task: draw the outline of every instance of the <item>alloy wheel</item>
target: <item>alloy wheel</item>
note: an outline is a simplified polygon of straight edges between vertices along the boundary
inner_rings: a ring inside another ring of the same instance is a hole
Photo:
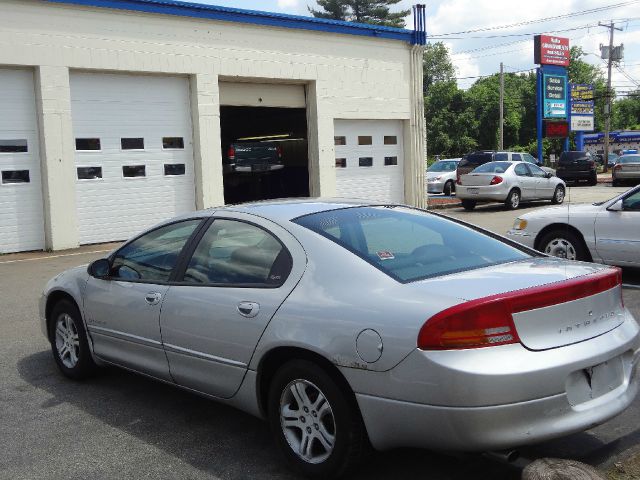
[[[547,243],[544,251],[545,253],[556,257],[569,259],[570,260],[576,260],[578,256],[575,248],[573,244],[564,238],[556,238]]]
[[[514,191],[511,195],[511,207],[516,210],[519,205],[520,201],[520,196],[518,192],[516,191]]]
[[[563,202],[565,194],[565,192],[563,188],[557,188],[556,190],[555,197],[555,201],[559,204]]]
[[[334,450],[336,432],[334,415],[331,406],[322,391],[315,385],[307,380],[297,379],[290,382],[283,390],[280,401],[280,423],[287,442],[294,453],[303,460],[312,464],[324,463]]]
[[[71,369],[77,365],[79,358],[80,344],[78,332],[75,324],[71,316],[66,313],[62,313],[58,318],[56,322],[55,333],[55,339],[56,349],[59,357],[64,366]]]

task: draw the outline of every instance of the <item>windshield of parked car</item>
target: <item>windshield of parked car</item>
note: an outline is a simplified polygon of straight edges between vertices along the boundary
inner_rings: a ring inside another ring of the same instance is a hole
[[[453,161],[438,161],[430,166],[428,169],[429,172],[448,172],[455,171],[457,167],[457,162]]]
[[[509,167],[513,165],[511,162],[489,162],[474,169],[471,173],[505,173]]]
[[[524,251],[466,226],[430,213],[406,207],[381,207],[355,207],[312,214],[297,218],[295,222],[315,232],[340,245],[398,281],[404,283],[437,276],[530,258],[531,256]]]
[[[621,156],[617,161],[618,164],[629,163],[640,163],[640,155],[624,155],[626,156]]]

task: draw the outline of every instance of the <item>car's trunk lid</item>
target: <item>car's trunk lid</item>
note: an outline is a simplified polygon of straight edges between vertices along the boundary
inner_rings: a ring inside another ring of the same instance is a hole
[[[492,173],[469,173],[471,174],[462,175],[460,179],[461,185],[466,186],[489,186],[494,177],[498,176],[498,174]]]
[[[460,296],[469,301],[504,301],[509,309],[520,341],[526,347],[532,350],[545,350],[584,341],[600,335],[618,327],[624,320],[624,308],[622,304],[619,270],[613,268],[576,262],[570,262],[546,258],[536,258],[528,260],[478,269],[418,282],[427,287],[431,295],[451,296],[451,292],[460,292]]]

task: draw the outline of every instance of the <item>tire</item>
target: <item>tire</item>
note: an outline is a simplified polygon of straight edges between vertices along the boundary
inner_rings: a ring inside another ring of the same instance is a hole
[[[476,202],[472,200],[468,200],[464,199],[460,201],[462,202],[461,203],[463,208],[468,211],[472,211],[476,206]]]
[[[588,184],[589,186],[593,186],[597,185],[597,175],[590,178]]]
[[[564,200],[565,196],[565,189],[562,185],[558,185],[555,190],[554,193],[553,197],[551,201],[552,204],[562,204]]]
[[[454,190],[455,187],[454,186],[453,182],[450,180],[446,182],[443,189],[443,194],[447,196],[450,196]]]
[[[508,210],[514,210],[518,208],[520,204],[521,197],[520,195],[520,191],[516,189],[512,189],[509,193],[505,202],[505,208]]]
[[[290,467],[302,475],[314,478],[335,478],[347,475],[362,461],[370,449],[368,438],[359,412],[351,392],[347,392],[336,383],[327,372],[314,363],[306,360],[293,360],[281,367],[275,374],[270,386],[268,401],[268,414],[271,430],[277,444]],[[303,453],[297,453],[304,445],[308,446]]]
[[[613,179],[612,182],[612,186],[615,187],[619,187],[621,184],[619,180],[615,179]]]
[[[538,250],[544,253],[561,258],[566,258],[571,260],[586,261],[590,260],[588,252],[581,238],[571,231],[557,229],[546,233],[540,240]]]
[[[94,374],[98,368],[93,359],[89,348],[86,331],[79,311],[75,304],[68,300],[60,300],[52,309],[49,328],[52,352],[57,365],[64,375],[75,380],[81,380]]]

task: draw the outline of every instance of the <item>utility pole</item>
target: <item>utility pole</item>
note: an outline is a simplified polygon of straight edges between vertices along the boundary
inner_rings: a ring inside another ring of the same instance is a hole
[[[504,148],[503,142],[504,138],[503,133],[504,135],[504,78],[503,61],[500,64],[500,102],[499,113],[500,117],[499,122],[499,150],[503,150]]]
[[[613,59],[613,51],[614,31],[617,30],[622,31],[622,29],[615,27],[613,20],[609,25],[599,22],[599,26],[607,27],[610,31],[610,34],[608,56],[608,73],[607,80],[606,103],[604,112],[605,114],[604,159],[603,171],[606,173],[608,170],[608,164],[610,143],[609,138],[610,130],[611,108],[612,93],[611,88],[612,65]]]

